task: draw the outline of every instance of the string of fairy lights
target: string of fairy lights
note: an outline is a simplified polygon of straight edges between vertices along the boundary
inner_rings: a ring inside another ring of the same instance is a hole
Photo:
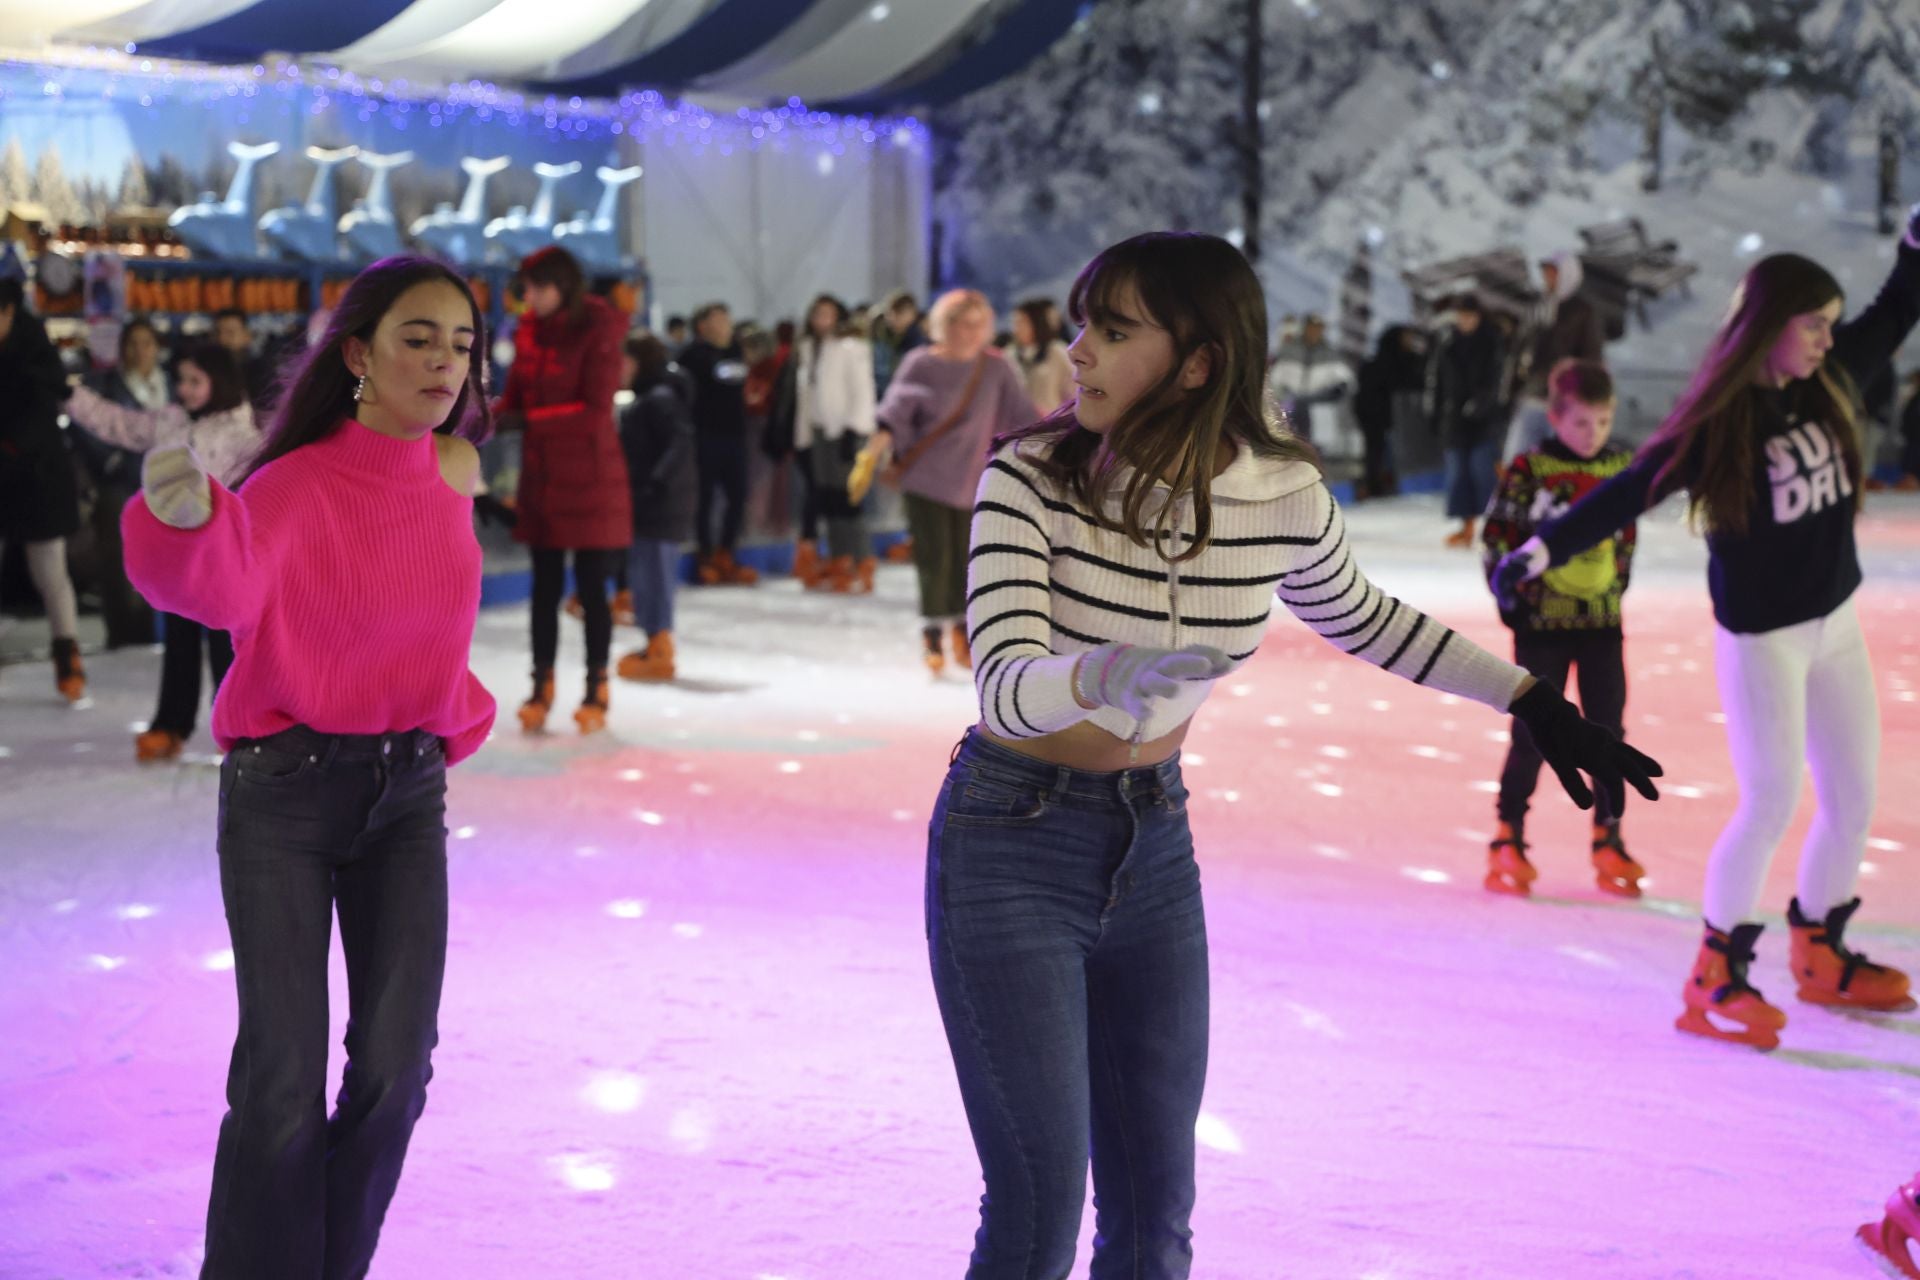
[[[360,75],[344,68],[286,58],[235,66],[216,66],[89,47],[63,51],[57,59],[0,56],[0,110],[16,95],[36,90],[48,99],[92,97],[140,106],[156,113],[169,106],[221,104],[233,127],[243,128],[268,111],[287,119],[300,110],[318,116],[327,112],[400,131],[458,126],[469,121],[526,130],[541,129],[576,140],[629,138],[702,152],[817,150],[823,154],[844,155],[850,146],[920,148],[930,140],[925,125],[912,116],[839,115],[810,109],[797,98],[777,106],[716,112],[654,90],[634,90],[613,98],[529,94],[482,80],[424,83]]]

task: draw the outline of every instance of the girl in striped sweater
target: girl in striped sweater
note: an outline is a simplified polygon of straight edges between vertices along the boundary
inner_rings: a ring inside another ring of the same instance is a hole
[[[1520,716],[1577,803],[1592,804],[1580,770],[1617,793],[1628,780],[1651,799],[1658,765],[1579,716],[1552,688],[1379,591],[1358,570],[1310,449],[1278,426],[1263,397],[1265,307],[1258,281],[1240,253],[1217,237],[1154,232],[1107,249],[1082,272],[1071,293],[1077,395],[1048,419],[999,441],[980,483],[973,519],[966,605],[982,721],[957,746],[930,825],[926,909],[934,982],[986,1186],[968,1280],[1063,1278],[1072,1267],[1090,1150],[1098,1214],[1095,1273],[1164,1279],[1189,1275],[1195,1128],[1207,1058],[1207,944],[1178,753],[1189,721],[1215,681],[1251,657],[1267,629],[1270,591],[1332,644],[1409,679]]]

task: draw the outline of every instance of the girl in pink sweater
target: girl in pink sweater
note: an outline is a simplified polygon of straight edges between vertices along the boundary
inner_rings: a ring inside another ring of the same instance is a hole
[[[122,516],[129,578],[159,607],[233,634],[236,658],[214,708],[213,732],[223,748],[217,846],[239,998],[239,1023],[213,1171],[203,1279],[351,1280],[366,1274],[430,1075],[447,935],[445,769],[479,747],[494,720],[494,701],[466,667],[479,601],[481,557],[470,519],[479,462],[472,442],[487,431],[482,316],[463,280],[438,262],[396,256],[371,265],[353,281],[283,398],[262,453],[236,491],[208,476],[186,444],[151,450],[143,465],[143,491]],[[349,980],[347,1061],[333,1114],[327,1115],[328,949],[336,909]]]
[[[140,452],[182,444],[189,445],[211,474],[227,484],[237,484],[260,449],[261,437],[248,402],[244,371],[230,351],[206,341],[187,348],[175,363],[178,402],[151,409],[127,407],[82,386],[74,389],[65,410],[73,422],[105,443]],[[135,737],[136,758],[145,763],[179,757],[186,740],[192,736],[198,710],[203,649],[216,695],[233,659],[231,636],[179,615],[163,613],[164,653],[158,702],[150,726]]]

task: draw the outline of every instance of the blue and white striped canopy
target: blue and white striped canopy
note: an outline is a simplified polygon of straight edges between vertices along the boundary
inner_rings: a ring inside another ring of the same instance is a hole
[[[656,88],[710,101],[747,105],[801,98],[811,104],[874,111],[937,105],[1009,75],[1041,53],[1082,16],[1093,0],[0,0],[0,28],[33,44],[129,46],[143,54],[225,63],[254,62],[274,53],[310,57],[367,75],[432,81],[476,78],[580,95],[613,95],[630,88]]]

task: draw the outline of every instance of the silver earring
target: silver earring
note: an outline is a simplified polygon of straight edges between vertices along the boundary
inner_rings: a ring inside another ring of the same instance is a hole
[[[364,374],[358,377],[353,394],[353,398],[356,403],[363,399],[367,380]]]

